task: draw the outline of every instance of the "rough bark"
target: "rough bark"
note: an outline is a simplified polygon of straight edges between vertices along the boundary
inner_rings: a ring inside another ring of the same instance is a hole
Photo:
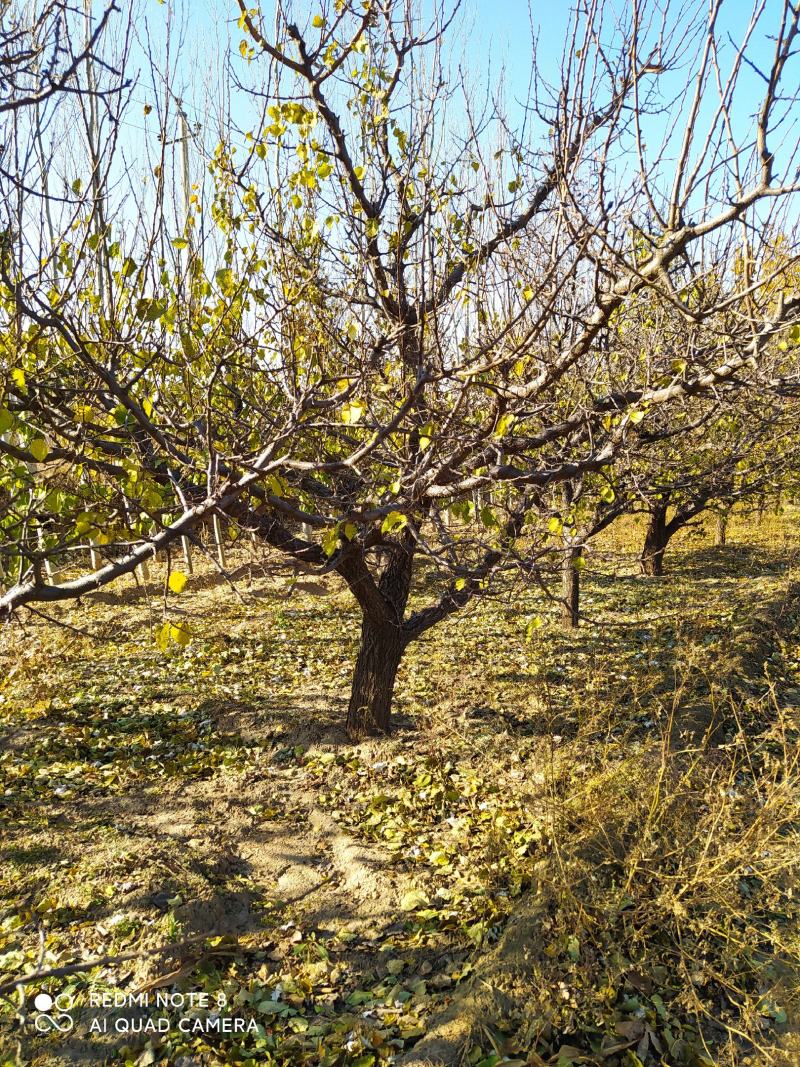
[[[390,556],[377,584],[380,601],[380,610],[376,611],[366,608],[363,615],[360,646],[355,666],[347,718],[347,732],[353,739],[389,733],[391,725],[391,709],[394,686],[400,661],[411,636],[402,623],[411,583],[413,559],[413,544],[408,537],[399,544],[393,545]]]
[[[583,546],[572,546],[564,555],[562,563],[562,623],[567,628],[575,628],[579,627],[580,605],[580,579],[579,562],[582,558]]]
[[[355,666],[347,718],[347,730],[350,737],[357,738],[388,733],[390,729],[391,708],[394,686],[400,661],[405,647],[402,630],[394,625],[375,626],[368,618],[364,618],[362,625],[361,642]]]
[[[640,561],[642,573],[649,576],[661,576],[663,572],[663,561],[670,534],[666,520],[667,510],[667,505],[659,505],[651,511],[643,549]]]

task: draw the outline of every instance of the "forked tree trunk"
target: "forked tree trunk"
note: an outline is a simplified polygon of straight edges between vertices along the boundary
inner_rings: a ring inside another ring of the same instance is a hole
[[[354,670],[350,700],[347,717],[347,733],[354,738],[379,735],[389,733],[391,707],[395,682],[399,665],[405,648],[405,643],[402,631],[397,625],[376,626],[366,618],[362,622],[361,642]]]
[[[389,733],[393,690],[400,661],[411,636],[402,626],[411,583],[413,559],[413,542],[406,531],[400,544],[394,546],[377,584],[381,599],[380,609],[371,611],[362,605],[363,615],[360,646],[355,666],[346,726],[349,735],[352,739]],[[358,571],[347,580],[358,582]]]
[[[580,594],[580,562],[583,552],[583,546],[574,546],[564,553],[562,564],[562,622],[566,628],[577,628],[579,624]]]
[[[642,573],[649,576],[661,576],[663,572],[663,561],[670,534],[666,519],[667,509],[666,505],[661,505],[650,512],[650,518],[640,561]]]

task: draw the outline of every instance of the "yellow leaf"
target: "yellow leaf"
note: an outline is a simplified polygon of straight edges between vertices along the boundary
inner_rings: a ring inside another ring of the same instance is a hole
[[[503,437],[513,425],[517,419],[513,413],[504,413],[497,422],[496,435],[498,437]]]
[[[322,28],[325,24],[325,19],[320,15],[318,14],[313,17],[312,24],[314,28]]]
[[[366,409],[366,406],[363,401],[355,400],[347,404],[343,407],[341,416],[344,423],[348,425],[354,425],[360,421]]]
[[[326,531],[322,539],[322,549],[328,557],[332,556],[337,547],[338,541],[338,527],[334,527],[327,531]]]
[[[170,636],[179,646],[184,647],[190,643],[191,636],[187,626],[182,623],[177,625],[171,623],[169,632]]]
[[[401,910],[406,911],[412,911],[418,908],[426,906],[429,902],[429,899],[425,893],[419,890],[410,890],[401,898],[400,905]]]
[[[186,574],[179,571],[174,571],[169,575],[168,583],[169,589],[176,594],[180,594],[185,587],[188,580]]]
[[[170,623],[166,622],[156,631],[156,643],[161,652],[166,652],[169,643],[170,631]]]
[[[396,532],[404,528],[408,522],[407,516],[400,512],[392,510],[385,518],[381,526],[381,532],[386,533],[391,533]]]

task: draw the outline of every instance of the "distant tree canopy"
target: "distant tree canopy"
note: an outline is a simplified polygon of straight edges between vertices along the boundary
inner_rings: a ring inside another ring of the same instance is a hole
[[[246,130],[228,113],[214,144],[190,126],[171,76],[143,117],[159,128],[133,158],[122,124],[132,110],[130,29],[109,17],[85,27],[67,86],[51,73],[41,93],[13,84],[4,99],[16,116],[4,150],[0,426],[1,612],[77,597],[129,573],[156,551],[167,551],[216,514],[312,569],[344,578],[364,615],[347,722],[353,736],[388,730],[395,675],[406,646],[515,568],[534,578],[574,544],[562,534],[576,486],[591,526],[626,502],[722,476],[696,439],[708,431],[734,478],[737,442],[764,441],[768,424],[786,419],[797,391],[800,326],[796,233],[798,146],[783,133],[798,97],[798,9],[787,1],[760,10],[735,47],[718,25],[719,5],[634,3],[614,22],[606,4],[575,14],[565,41],[558,84],[548,85],[532,56],[530,100],[519,130],[485,92],[476,109],[470,86],[451,73],[447,44],[459,12],[395,2],[335,0],[298,24],[279,6],[274,23],[240,2],[239,31],[220,98],[246,97],[257,121]],[[413,612],[407,608],[416,566],[423,559],[437,592]],[[769,35],[771,56],[752,101],[753,42]],[[58,558],[73,569],[66,579],[48,582],[43,563]],[[86,570],[89,544],[104,559]],[[204,168],[193,181],[189,152]]]

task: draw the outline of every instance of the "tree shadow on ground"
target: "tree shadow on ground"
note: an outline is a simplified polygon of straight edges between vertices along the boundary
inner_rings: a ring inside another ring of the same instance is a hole
[[[386,967],[396,950],[381,951],[417,921],[401,913],[398,902],[411,868],[342,830],[315,808],[317,792],[327,789],[326,777],[312,787],[303,781],[306,752],[340,753],[354,750],[342,730],[346,697],[313,690],[298,698],[266,695],[255,700],[190,698],[178,720],[173,709],[103,720],[102,732],[85,719],[93,703],[41,717],[26,727],[49,742],[40,750],[22,750],[21,758],[58,764],[73,760],[89,773],[98,764],[110,771],[112,785],[80,780],[70,804],[51,804],[52,830],[59,844],[28,843],[20,825],[2,855],[19,866],[54,865],[62,856],[74,863],[81,848],[94,848],[99,863],[107,846],[109,870],[126,855],[134,867],[111,884],[142,883],[51,917],[51,928],[69,931],[87,924],[102,925],[121,913],[133,914],[157,941],[168,939],[170,922],[186,937],[217,936],[237,939],[224,950],[240,954],[243,969],[273,976],[319,943],[345,974],[334,1011],[347,1016],[346,996],[395,979]],[[562,681],[566,692],[583,684],[601,656],[607,661],[635,664],[643,632],[656,629],[646,622],[604,631],[600,651],[587,626],[576,634],[558,633],[551,638],[556,656],[587,656],[585,668],[551,678],[524,670],[497,671],[496,680],[509,689],[508,708],[466,702],[464,716],[475,738],[483,729],[515,735],[559,733],[568,739],[581,727],[556,706],[552,715],[531,716],[527,696]],[[710,717],[706,698],[712,680],[700,673],[673,710],[680,729],[670,742],[677,749],[707,736],[722,739],[739,719],[724,701]],[[463,938],[444,949],[420,943],[402,950],[403,975],[420,977],[452,970],[471,949]],[[139,976],[130,969],[124,987],[161,980],[189,988],[226,958],[207,949],[188,958],[189,971],[160,962]],[[109,1055],[113,1046],[79,1037],[60,1049],[26,1032],[16,1032],[26,1058],[53,1054],[47,1062],[84,1062]],[[659,628],[652,693],[673,693],[681,655],[674,622]],[[607,728],[651,730],[644,718],[653,710],[635,706],[626,687],[614,681],[597,696],[614,709]],[[752,665],[771,654],[778,620],[785,624],[786,598],[780,597],[760,608]],[[708,616],[693,635],[739,639],[730,626]],[[697,550],[673,572],[707,576],[705,550]],[[293,774],[307,791],[304,803],[289,802]],[[775,558],[774,554],[740,553],[747,567]],[[3,798],[21,817],[30,797]],[[334,1008],[311,997],[310,1015]],[[448,993],[439,989],[428,1007],[434,1012]],[[201,746],[222,758],[203,761]],[[176,720],[193,727],[176,736]],[[352,926],[350,940],[338,936]],[[593,585],[607,587],[601,575]],[[129,768],[138,773],[125,783]],[[49,801],[39,801],[44,816]]]

